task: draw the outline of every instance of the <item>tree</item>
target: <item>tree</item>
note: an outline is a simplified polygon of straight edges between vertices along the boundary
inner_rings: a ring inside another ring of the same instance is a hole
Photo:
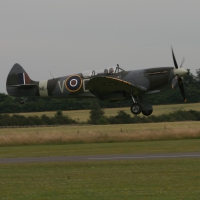
[[[101,121],[103,116],[104,118],[104,112],[101,108],[99,104],[96,102],[92,102],[91,106],[89,107],[91,108],[90,115],[90,120],[89,118],[88,123],[94,124],[98,124],[98,120],[101,119]]]
[[[55,115],[58,116],[63,116],[62,111],[63,110],[58,110]]]
[[[196,72],[197,76],[196,74],[196,79],[199,83],[200,81],[200,69],[197,69]]]
[[[120,123],[124,124],[126,123],[130,123],[134,120],[132,120],[130,115],[128,114],[123,110],[119,110],[117,116],[115,117],[117,122]]]

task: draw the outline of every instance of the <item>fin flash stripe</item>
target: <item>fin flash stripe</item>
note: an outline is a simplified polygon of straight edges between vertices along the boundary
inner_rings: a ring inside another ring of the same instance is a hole
[[[23,84],[22,85],[26,84],[30,84],[30,79],[27,73],[19,73],[18,76],[19,84]]]

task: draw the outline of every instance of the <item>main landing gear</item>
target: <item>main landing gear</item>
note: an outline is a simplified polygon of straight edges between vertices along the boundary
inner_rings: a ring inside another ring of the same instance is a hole
[[[151,104],[144,102],[142,98],[140,96],[140,103],[137,102],[133,96],[132,94],[131,96],[133,103],[130,108],[131,112],[136,115],[140,114],[142,112],[143,115],[148,116],[152,114],[153,110],[153,108]]]
[[[143,115],[148,116],[152,114],[153,110],[153,108],[150,110],[143,110],[142,113]]]
[[[134,103],[130,106],[132,107],[130,108],[132,113],[136,115],[140,114],[142,110],[142,108],[140,104],[138,103]]]

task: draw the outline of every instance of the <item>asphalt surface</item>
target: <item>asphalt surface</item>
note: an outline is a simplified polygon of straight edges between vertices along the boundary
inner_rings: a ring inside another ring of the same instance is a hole
[[[170,159],[175,158],[173,159],[186,158],[200,158],[200,152],[192,152],[188,153],[170,153],[150,154],[128,154],[108,155],[100,155],[80,156],[65,156],[45,157],[34,157],[14,158],[0,158],[0,164],[25,163],[35,163],[54,162],[69,162],[88,161],[99,161],[108,160],[106,161],[115,160],[139,160],[158,159]]]

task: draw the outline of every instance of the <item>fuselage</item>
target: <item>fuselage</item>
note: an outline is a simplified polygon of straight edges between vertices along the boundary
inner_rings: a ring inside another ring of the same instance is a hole
[[[16,79],[20,76],[11,70],[7,80],[7,91],[11,96],[26,97],[36,97],[34,96],[43,97],[54,97],[73,98],[84,97],[93,98],[96,96],[90,92],[87,88],[87,82],[94,77],[99,76],[103,76],[112,77],[124,81],[131,83],[133,85],[142,87],[146,88],[147,92],[156,90],[162,88],[171,83],[174,76],[174,67],[160,67],[156,68],[153,68],[137,70],[125,71],[124,70],[120,71],[116,71],[116,73],[109,74],[107,71],[99,73],[94,73],[94,71],[90,74],[85,75],[84,73],[81,73],[42,81],[34,81],[30,79],[27,84],[24,79],[24,84],[17,86],[12,83],[13,79]],[[24,72],[24,77],[26,77],[26,72]],[[136,95],[145,95],[144,94],[133,94]],[[124,100],[126,95],[123,94]]]

